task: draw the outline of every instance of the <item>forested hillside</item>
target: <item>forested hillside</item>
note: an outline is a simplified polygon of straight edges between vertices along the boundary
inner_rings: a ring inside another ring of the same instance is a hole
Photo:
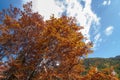
[[[118,77],[120,78],[120,56],[115,56],[117,57],[107,58],[88,58],[84,60],[84,64],[86,68],[86,69],[90,69],[90,67],[93,67],[91,66],[97,67],[98,70],[102,70],[106,68],[106,69],[109,68],[113,68],[115,71]]]

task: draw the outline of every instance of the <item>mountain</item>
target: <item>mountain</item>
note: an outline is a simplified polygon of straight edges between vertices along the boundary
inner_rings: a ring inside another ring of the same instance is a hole
[[[120,59],[120,55],[119,55],[114,58]]]
[[[85,65],[86,69],[88,69],[92,66],[96,66],[99,70],[101,70],[105,68],[108,68],[113,67],[119,78],[120,78],[120,55],[117,55],[119,56],[108,58],[88,58],[84,60],[83,64]]]

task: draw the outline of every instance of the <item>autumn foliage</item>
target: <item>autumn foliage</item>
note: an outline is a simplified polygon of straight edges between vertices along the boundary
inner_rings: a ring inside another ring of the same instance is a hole
[[[87,74],[84,76],[82,80],[117,80],[119,79],[115,76],[117,75],[113,73],[114,69],[110,68],[106,68],[102,70],[101,71],[96,68],[98,67],[91,67]]]
[[[90,72],[89,72],[85,75],[81,74],[85,71],[83,64],[82,66],[82,62],[81,57],[86,55],[92,52],[91,48],[93,44],[89,43],[84,43],[85,39],[83,35],[82,35],[80,31],[82,27],[77,25],[75,19],[70,17],[63,16],[59,18],[55,18],[53,15],[49,20],[44,21],[42,16],[41,15],[37,13],[33,13],[31,9],[31,7],[32,7],[31,2],[24,5],[23,6],[24,10],[23,11],[17,8],[10,6],[10,8],[6,10],[1,11],[0,14],[0,79],[3,80],[96,80],[111,80],[109,79],[105,79],[106,75],[99,73],[94,74],[95,72],[90,70]],[[96,78],[94,79],[90,78],[92,77]],[[100,77],[105,76],[102,78]],[[115,79],[110,79],[113,80]]]

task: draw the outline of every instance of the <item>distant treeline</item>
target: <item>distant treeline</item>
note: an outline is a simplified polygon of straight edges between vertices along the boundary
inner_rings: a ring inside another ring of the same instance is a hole
[[[89,68],[93,66],[97,67],[97,69],[101,70],[107,68],[112,68],[110,67],[114,68],[114,69],[117,74],[117,75],[119,78],[120,80],[120,56],[115,56],[117,57],[107,58],[88,58],[84,60],[84,64],[86,68],[87,69],[91,69]]]

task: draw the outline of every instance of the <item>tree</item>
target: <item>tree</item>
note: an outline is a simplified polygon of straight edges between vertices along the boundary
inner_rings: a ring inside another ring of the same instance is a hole
[[[0,76],[1,80],[61,80],[59,79],[66,80],[85,80],[83,75],[82,74],[84,71],[84,67],[81,63],[81,57],[86,55],[92,52],[91,48],[93,44],[89,43],[84,43],[85,39],[83,35],[82,35],[80,31],[82,27],[77,25],[75,19],[70,17],[62,16],[60,18],[56,18],[53,16],[48,20],[44,21],[42,16],[41,15],[37,13],[33,13],[31,9],[32,4],[31,2],[24,5],[23,6],[24,10],[23,11],[17,8],[10,6],[10,8],[1,12],[0,13],[0,71]]]
[[[77,26],[74,18],[63,16],[59,18],[55,18],[53,15],[49,20],[44,21],[41,15],[37,13],[33,13],[31,9],[31,3],[28,3],[23,6],[24,10],[22,11],[19,9],[11,6],[10,9],[2,11],[0,17],[1,15],[0,33],[1,31],[0,38],[0,54],[1,66],[6,66],[9,68],[3,72],[4,77],[5,76],[6,80],[34,80],[38,80],[55,79],[59,78],[64,79],[73,78],[80,78],[80,72],[82,72],[81,64],[79,64],[80,60],[79,60],[81,56],[85,55],[92,51],[90,49],[91,44],[85,44],[84,40],[84,36],[78,31],[82,29],[82,27],[81,26]]]
[[[102,70],[101,71],[96,68],[98,67],[91,67],[87,74],[84,76],[82,80],[86,80],[84,79],[91,80],[118,80],[118,79],[114,73],[112,72],[114,71],[113,68],[106,68]]]

